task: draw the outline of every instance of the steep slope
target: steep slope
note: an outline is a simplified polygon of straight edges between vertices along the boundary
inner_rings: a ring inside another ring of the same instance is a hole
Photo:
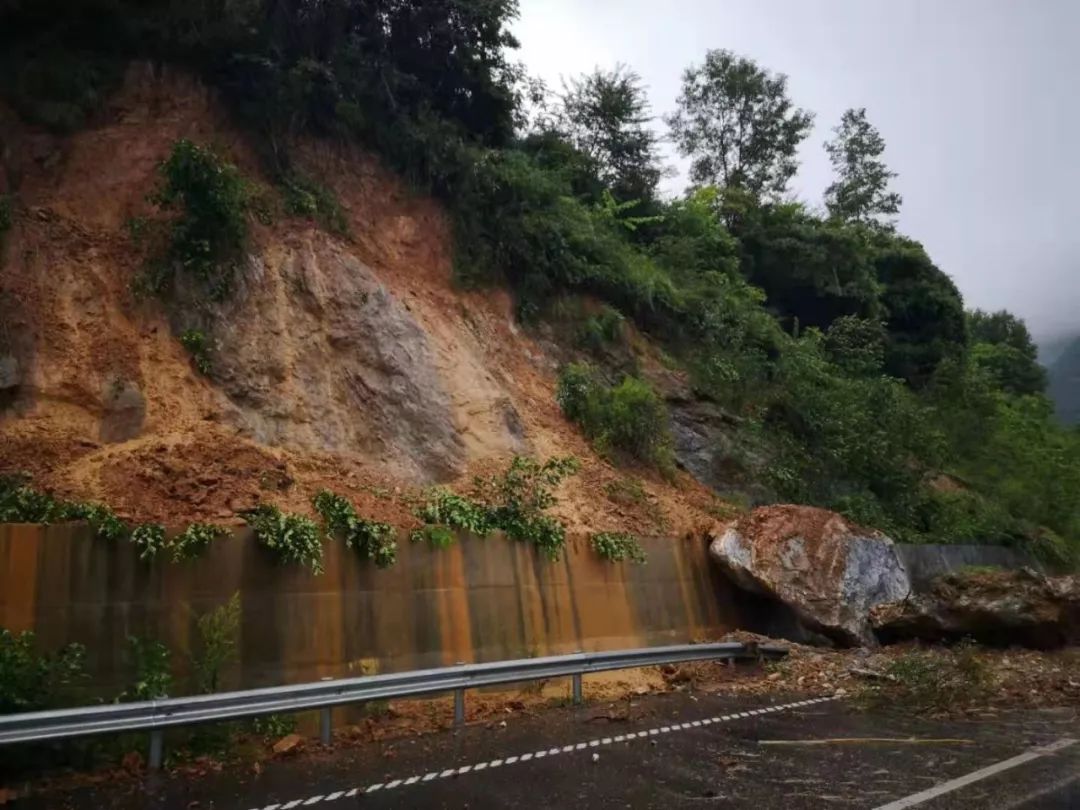
[[[1059,418],[1069,424],[1080,424],[1080,336],[1066,346],[1049,368],[1049,381],[1048,392],[1055,404]]]
[[[234,519],[234,512],[263,499],[304,510],[316,488],[328,486],[351,496],[370,516],[407,524],[417,490],[434,482],[467,482],[474,474],[498,469],[515,453],[575,455],[584,461],[581,475],[565,487],[559,510],[572,529],[631,529],[640,533],[687,531],[705,523],[712,496],[686,475],[673,485],[640,469],[648,496],[639,504],[609,502],[604,487],[626,475],[598,457],[562,416],[554,399],[556,363],[550,351],[514,324],[510,298],[500,291],[464,292],[452,285],[450,236],[446,218],[432,199],[412,194],[367,154],[337,144],[304,142],[294,149],[299,166],[331,187],[345,208],[349,238],[339,238],[307,221],[279,217],[272,225],[256,224],[241,279],[232,297],[203,311],[136,298],[130,290],[144,260],[126,225],[153,210],[146,198],[156,184],[156,167],[179,137],[216,145],[250,177],[259,178],[259,162],[206,90],[182,75],[135,67],[95,127],[63,139],[26,127],[7,111],[0,116],[5,181],[20,200],[0,269],[0,356],[9,364],[0,404],[0,472],[23,470],[60,494],[104,500],[131,518],[163,520]],[[209,379],[196,373],[175,335],[196,319],[214,339],[214,367]]]

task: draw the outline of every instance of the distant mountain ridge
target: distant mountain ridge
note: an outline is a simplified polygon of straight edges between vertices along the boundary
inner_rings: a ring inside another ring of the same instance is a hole
[[[1058,416],[1065,422],[1071,424],[1080,424],[1080,334],[1073,337],[1048,366],[1049,376],[1048,392],[1055,403]]]

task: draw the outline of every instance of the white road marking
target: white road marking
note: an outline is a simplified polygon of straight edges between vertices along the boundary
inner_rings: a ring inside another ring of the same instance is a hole
[[[878,807],[874,810],[905,810],[987,778],[1076,744],[1077,739],[1063,738],[1053,743],[1031,749],[1024,753],[952,780],[947,781],[926,790]]]
[[[337,801],[342,798],[350,798],[360,795],[403,786],[407,787],[432,781],[530,761],[547,756],[570,753],[617,742],[630,741],[672,732],[691,729],[772,712],[794,709],[808,704],[835,700],[839,697],[826,697],[813,700],[772,706],[750,711],[713,717],[705,720],[696,720],[571,744],[540,751],[467,765],[438,772],[434,771],[384,783],[375,783],[366,787],[355,787],[346,791],[338,791],[324,796],[320,795],[292,801],[286,804],[271,804],[253,810],[293,810],[297,807]],[[1025,761],[1072,744],[1076,740],[1064,740],[1041,749],[1036,749],[1023,756]],[[877,810],[897,810],[910,804],[884,806]]]

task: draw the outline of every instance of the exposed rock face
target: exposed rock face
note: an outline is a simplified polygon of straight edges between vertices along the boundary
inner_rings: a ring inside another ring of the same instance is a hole
[[[751,446],[738,432],[738,418],[728,413],[714,403],[685,396],[669,397],[668,401],[672,422],[673,449],[677,461],[697,479],[719,493],[743,492],[755,503],[768,502],[775,497],[761,482],[762,476],[758,474],[768,463],[758,448]]]
[[[402,474],[419,480],[444,479],[460,473],[466,454],[452,405],[436,363],[435,352],[425,331],[401,301],[394,297],[363,262],[319,233],[254,258],[242,288],[214,326],[216,347],[213,377],[238,410],[229,417],[261,444],[287,444],[322,450],[350,448],[369,457],[379,458]]]
[[[1003,571],[951,574],[940,578],[925,592],[895,603],[878,605],[871,612],[871,624],[882,641],[893,641],[912,638],[928,640],[944,640],[971,637],[984,643],[999,645],[1019,644],[1037,648],[1048,648],[1080,642],[1080,576],[1046,577],[1028,568],[1015,571]]]
[[[808,628],[844,645],[871,644],[875,641],[868,618],[870,607],[906,598],[910,591],[909,579],[892,541],[883,535],[855,527],[838,514],[811,507],[785,505],[760,508],[734,523],[713,530],[710,554],[733,581],[744,589],[775,598],[789,606]]]

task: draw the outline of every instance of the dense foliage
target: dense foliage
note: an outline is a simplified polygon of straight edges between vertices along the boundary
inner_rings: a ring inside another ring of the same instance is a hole
[[[845,114],[828,149],[837,173],[821,214],[784,196],[813,117],[792,101],[786,79],[741,56],[715,49],[686,71],[677,108],[668,118],[672,139],[692,163],[692,189],[668,201],[656,193],[659,165],[645,90],[630,67],[571,80],[561,97],[551,98],[512,63],[514,0],[272,0],[183,4],[160,0],[14,0],[0,10],[0,91],[26,116],[62,130],[90,119],[124,59],[144,54],[184,64],[218,88],[252,134],[271,174],[293,192],[295,211],[319,217],[319,196],[289,163],[289,139],[302,132],[361,140],[418,187],[442,198],[454,224],[457,278],[468,284],[506,283],[514,290],[523,319],[541,318],[561,297],[586,296],[612,311],[581,339],[592,351],[632,323],[688,375],[694,391],[730,412],[730,446],[754,448],[741,459],[774,496],[829,506],[910,539],[1007,542],[1030,545],[1066,559],[1080,546],[1080,438],[1054,421],[1025,328],[1008,314],[966,316],[959,290],[920,245],[890,227],[900,205],[884,160],[884,139],[859,108]],[[163,201],[177,209],[170,268],[188,266],[218,289],[243,239],[240,184],[225,160],[186,144],[166,162]],[[564,385],[564,407],[593,437],[646,458],[656,452],[642,426],[664,423],[664,413],[636,377],[612,385],[580,376]],[[543,512],[489,480],[476,513],[445,497],[430,506],[437,523],[481,531],[498,526],[558,553],[562,534]],[[254,517],[264,542],[317,565],[316,530],[265,511]],[[558,471],[520,464],[507,479],[526,489]],[[0,507],[20,513],[51,507],[9,492]]]
[[[324,489],[316,495],[313,501],[313,505],[323,518],[329,535],[342,539],[347,547],[355,551],[362,559],[371,560],[380,568],[390,567],[396,562],[397,546],[394,529],[388,524],[361,518],[348,500]]]
[[[625,376],[618,385],[608,386],[588,364],[571,364],[563,369],[559,380],[558,401],[566,416],[579,424],[601,452],[618,451],[665,468],[671,465],[671,439],[668,427],[669,417],[664,402],[647,382],[631,376]]]
[[[0,714],[46,709],[71,701],[70,691],[86,678],[84,667],[85,648],[77,643],[68,644],[53,653],[40,652],[33,632],[14,633],[0,627]]]
[[[143,284],[155,293],[166,293],[178,273],[190,274],[203,285],[212,299],[222,299],[231,289],[247,234],[247,214],[251,193],[238,169],[209,148],[201,147],[187,140],[179,140],[160,167],[162,182],[153,199],[164,210],[177,212],[172,222],[168,243],[163,255],[155,257]],[[184,344],[192,353],[201,372],[209,371],[207,347],[200,333],[193,330],[184,334]]]
[[[472,493],[466,497],[441,487],[433,488],[415,513],[425,525],[413,535],[412,540],[425,541],[437,547],[444,547],[453,541],[448,529],[464,530],[483,536],[495,530],[503,531],[511,539],[531,543],[551,559],[558,560],[565,542],[565,526],[547,511],[558,502],[553,490],[567,478],[576,473],[579,466],[575,458],[551,458],[542,462],[529,457],[516,456],[504,473],[474,478]]]
[[[271,552],[281,564],[298,564],[307,568],[314,574],[321,574],[323,570],[323,550],[321,533],[315,522],[303,515],[283,512],[273,505],[264,504],[244,513],[244,519],[253,529],[259,545]]]

